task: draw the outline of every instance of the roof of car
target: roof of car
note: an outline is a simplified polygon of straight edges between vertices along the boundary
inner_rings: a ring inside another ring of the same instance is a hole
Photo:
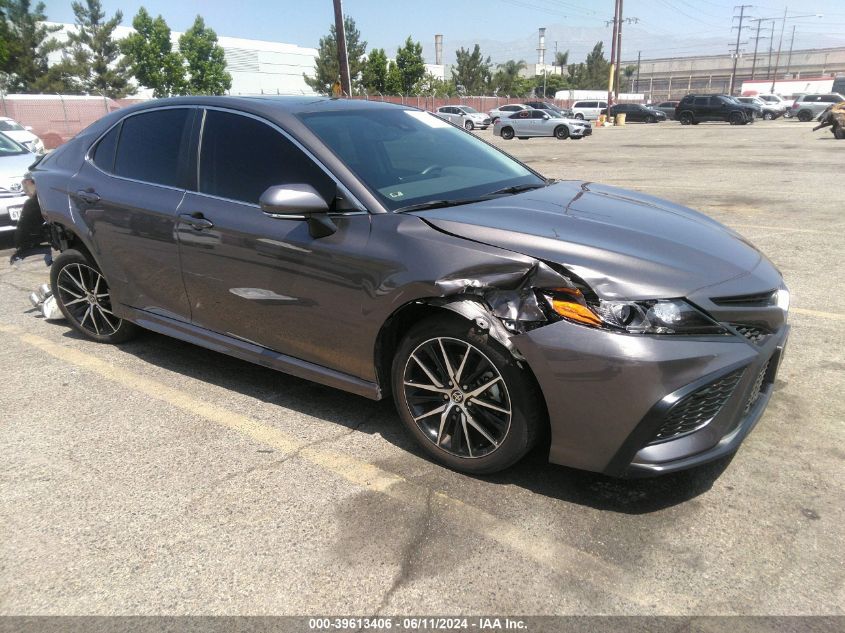
[[[412,107],[387,102],[317,96],[292,96],[260,95],[258,96],[202,96],[172,97],[147,101],[133,108],[144,109],[164,106],[185,105],[202,105],[237,108],[242,108],[248,110],[270,110],[278,113],[291,114],[299,114],[308,112],[369,109],[408,108]]]

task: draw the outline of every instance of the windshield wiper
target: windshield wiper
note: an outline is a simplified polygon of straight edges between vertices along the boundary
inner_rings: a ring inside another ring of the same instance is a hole
[[[541,184],[522,184],[503,188],[487,194],[487,196],[491,196],[509,194],[514,194],[526,191],[545,187],[551,184],[554,181],[549,180]]]
[[[396,209],[395,212],[403,212],[439,208],[463,205],[483,201],[487,198],[474,198],[472,199],[448,199],[434,200],[426,202],[404,206]]]

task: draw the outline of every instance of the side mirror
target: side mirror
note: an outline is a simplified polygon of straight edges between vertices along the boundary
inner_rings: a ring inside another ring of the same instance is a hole
[[[329,205],[310,184],[291,184],[271,186],[260,197],[259,204],[263,212],[270,217],[281,218],[296,216],[304,216],[308,222],[310,235],[315,238],[325,237],[334,233],[338,229],[333,221],[326,215],[329,210]]]
[[[547,114],[544,113],[543,115],[543,119],[545,120],[549,120],[551,117]]]

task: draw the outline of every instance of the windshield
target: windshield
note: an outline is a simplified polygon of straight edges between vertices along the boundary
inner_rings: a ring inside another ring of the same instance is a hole
[[[0,157],[25,154],[29,152],[25,148],[0,132]]]
[[[460,109],[467,113],[478,113],[478,111],[471,107],[465,106],[461,106],[461,108]]]
[[[521,185],[543,185],[546,181],[507,155],[464,131],[427,112],[398,109],[368,109],[301,114],[300,118],[390,210],[437,200],[475,199],[503,188]]]
[[[0,120],[0,131],[20,131],[25,129],[22,126],[15,122],[10,120]]]

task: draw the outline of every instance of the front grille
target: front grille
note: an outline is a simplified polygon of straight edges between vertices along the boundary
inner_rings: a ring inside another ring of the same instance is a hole
[[[770,335],[770,332],[765,328],[749,324],[730,324],[734,329],[748,340],[756,344],[761,345],[765,342]]]
[[[777,290],[772,289],[761,293],[723,297],[710,298],[714,304],[725,307],[765,307],[777,304]]]
[[[744,410],[743,415],[747,414],[759,398],[760,394],[768,372],[769,366],[772,361],[771,358],[761,369],[756,378]]]
[[[716,417],[732,394],[744,371],[744,367],[723,376],[679,400],[670,411],[665,420],[655,435],[652,444],[676,438],[702,428]]]

